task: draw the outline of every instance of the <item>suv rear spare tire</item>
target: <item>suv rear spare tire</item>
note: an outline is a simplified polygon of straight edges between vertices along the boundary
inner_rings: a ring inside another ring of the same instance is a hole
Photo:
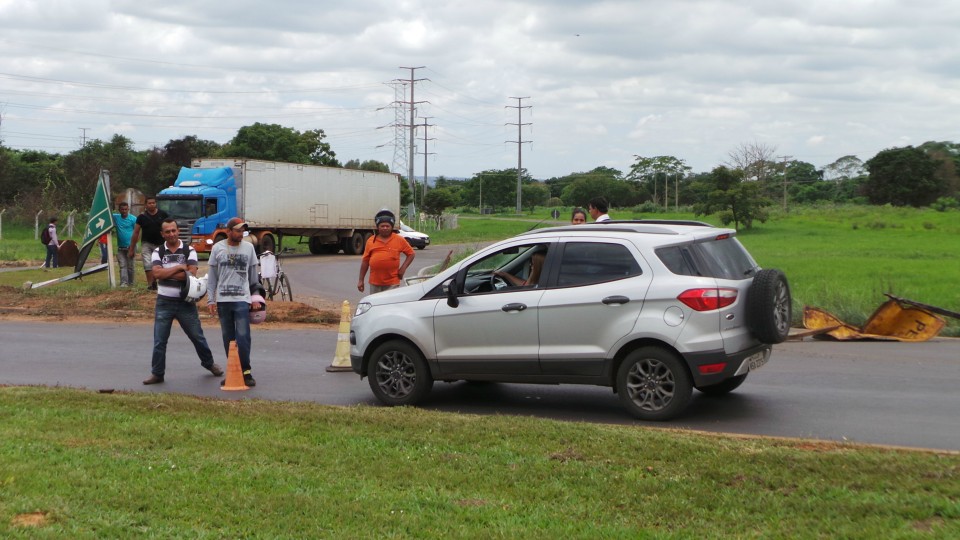
[[[763,269],[756,274],[747,294],[747,308],[746,313],[748,326],[755,336],[763,343],[772,344],[782,343],[786,338],[790,330],[792,301],[789,287],[786,277],[779,269]]]

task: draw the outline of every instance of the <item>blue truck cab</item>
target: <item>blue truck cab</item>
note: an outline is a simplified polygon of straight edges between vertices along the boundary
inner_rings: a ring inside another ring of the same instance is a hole
[[[181,239],[186,243],[191,244],[199,252],[206,252],[210,250],[216,235],[230,217],[237,216],[237,184],[234,172],[230,167],[224,167],[205,169],[195,169],[182,167],[173,186],[162,190],[157,196],[158,207],[177,220],[181,231]]]

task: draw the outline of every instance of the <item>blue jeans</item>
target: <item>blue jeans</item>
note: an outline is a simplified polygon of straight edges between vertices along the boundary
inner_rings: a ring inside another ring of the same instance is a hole
[[[128,256],[128,247],[122,247],[118,249],[117,256],[119,264],[120,278],[121,285],[133,285],[135,277],[135,259]]]
[[[203,334],[196,304],[158,295],[155,306],[154,340],[151,370],[152,374],[160,377],[164,377],[165,369],[166,348],[172,325],[173,320],[177,320],[182,329],[193,344],[203,367],[209,369],[214,363],[212,353]]]
[[[217,306],[225,352],[229,355],[229,345],[231,341],[236,341],[241,368],[245,372],[251,370],[250,357],[251,344],[250,319],[249,313],[250,304],[243,302],[218,302]]]
[[[44,265],[45,268],[59,268],[58,246],[47,244],[46,247],[46,259]]]

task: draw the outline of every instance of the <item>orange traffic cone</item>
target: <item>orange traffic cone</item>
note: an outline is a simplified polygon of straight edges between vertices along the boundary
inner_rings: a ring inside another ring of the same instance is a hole
[[[229,391],[238,391],[247,390],[250,388],[245,385],[239,358],[236,341],[230,341],[225,381],[220,390]]]
[[[342,304],[342,310],[335,354],[332,364],[326,368],[326,372],[341,372],[352,371],[350,359],[350,346],[349,339],[351,315],[349,302],[345,300]]]

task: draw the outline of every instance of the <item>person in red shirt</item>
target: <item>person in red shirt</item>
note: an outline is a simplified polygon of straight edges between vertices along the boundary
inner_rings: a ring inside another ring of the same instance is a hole
[[[399,286],[406,270],[415,258],[414,250],[404,238],[394,232],[395,221],[395,215],[388,210],[381,210],[376,216],[377,234],[369,238],[366,243],[360,269],[358,285],[358,291],[364,292],[364,282],[368,269],[370,273],[370,294],[395,288]],[[403,263],[400,263],[400,253],[405,255]]]
[[[101,257],[100,263],[105,265],[108,261],[108,234],[102,234],[98,241]]]

